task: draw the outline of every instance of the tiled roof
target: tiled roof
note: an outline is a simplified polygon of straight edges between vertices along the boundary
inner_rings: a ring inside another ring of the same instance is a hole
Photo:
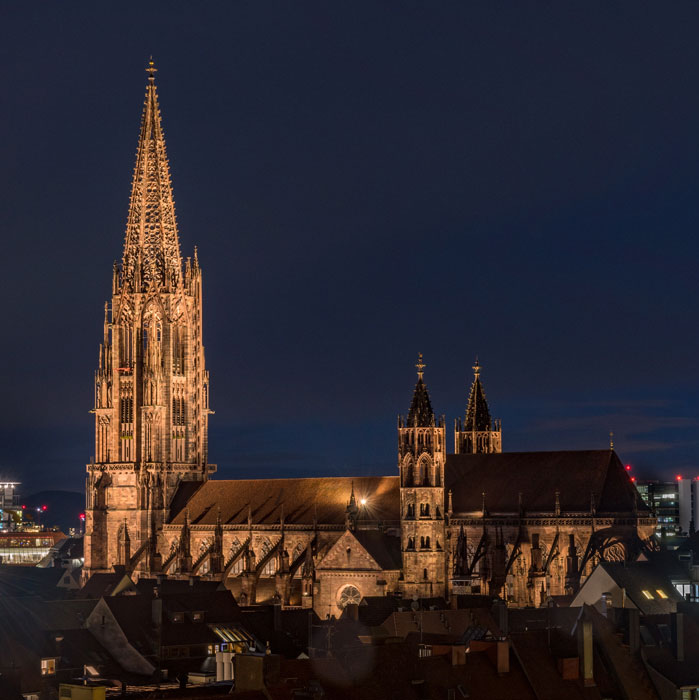
[[[402,568],[401,549],[400,537],[387,534],[378,530],[358,530],[353,533],[355,537],[358,541],[384,570],[397,570]]]
[[[619,587],[625,590],[627,596],[645,615],[666,614],[676,611],[678,602],[683,600],[663,571],[650,562],[635,562],[630,564],[602,562],[598,565],[603,568]],[[650,600],[643,594],[644,590],[654,597]],[[656,592],[661,589],[667,597],[663,598]]]
[[[631,512],[635,506],[640,513],[650,513],[635,489],[617,455],[611,450],[593,451],[523,452],[447,455],[446,491],[452,490],[454,513],[481,511],[482,492],[486,492],[486,506],[490,514],[518,512],[520,491],[524,510],[531,512],[554,512],[556,490],[560,495],[561,511],[590,512],[592,492],[597,512]],[[184,485],[173,501],[171,524],[184,523],[184,510],[188,507],[191,525],[215,525],[219,507],[223,524],[247,524],[249,506],[254,524],[279,524],[282,511],[287,524],[312,524],[316,516],[318,524],[343,525],[353,485],[358,502],[366,497],[367,505],[360,507],[359,521],[399,521],[399,477],[380,477],[330,477],[285,479],[209,480],[193,491],[190,483]]]
[[[399,520],[399,486],[398,477],[327,477],[319,478],[241,480],[213,480],[205,482],[186,502],[192,525],[204,524],[215,525],[219,507],[223,524],[246,524],[250,507],[253,523],[278,524],[283,510],[285,522],[289,524],[312,524],[316,515],[319,524],[341,525],[345,523],[346,511],[353,485],[358,501],[366,497],[367,504],[360,507],[359,519],[391,521]],[[185,503],[181,503],[179,512],[174,512],[171,522],[181,525],[184,521],[184,509]]]
[[[560,495],[561,511],[588,512],[591,507],[591,493],[594,493],[596,512],[632,512],[634,501],[639,512],[649,512],[641,499],[616,454],[611,450],[594,451],[520,452],[508,452],[496,454],[466,454],[448,455],[445,473],[446,490],[453,492],[453,509],[455,513],[482,511],[482,492],[486,493],[486,507],[489,513],[516,513],[519,509],[519,494],[522,493],[522,506],[525,511],[554,512],[556,490]]]

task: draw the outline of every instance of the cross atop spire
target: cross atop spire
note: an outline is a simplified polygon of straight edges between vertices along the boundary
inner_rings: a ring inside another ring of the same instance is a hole
[[[416,365],[418,378],[422,379],[426,365],[423,361],[423,354],[419,352],[418,357],[418,361]]]
[[[123,289],[134,291],[140,286],[143,291],[156,287],[175,287],[180,283],[182,265],[169,167],[161,121],[161,116],[154,76],[156,69],[151,57],[146,71],[149,75],[146,91],[134,173],[133,177],[122,266]]]
[[[151,54],[149,61],[147,69],[146,67],[146,72],[149,73],[149,80],[153,81],[154,79],[154,75],[157,71],[158,69],[154,67],[154,64],[152,55]]]
[[[475,363],[472,368],[474,372],[475,377],[478,378],[480,374],[480,367],[478,357],[476,354]]]

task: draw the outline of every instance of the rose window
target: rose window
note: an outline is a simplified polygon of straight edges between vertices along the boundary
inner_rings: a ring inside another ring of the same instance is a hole
[[[354,585],[347,585],[341,590],[338,601],[338,608],[343,609],[348,605],[358,605],[360,602],[362,597],[360,592]]]

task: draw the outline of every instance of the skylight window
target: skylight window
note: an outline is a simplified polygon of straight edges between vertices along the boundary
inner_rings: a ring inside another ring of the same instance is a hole
[[[642,590],[642,594],[646,599],[650,600],[654,599],[654,597],[650,591],[646,590]]]
[[[668,597],[666,593],[662,590],[660,589],[656,589],[656,591],[658,595],[661,599],[667,599]]]

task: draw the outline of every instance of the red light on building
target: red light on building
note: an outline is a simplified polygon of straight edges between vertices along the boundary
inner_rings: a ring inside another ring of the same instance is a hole
[[[23,511],[24,510],[26,509],[26,505],[23,504],[21,507]]]
[[[636,477],[631,477],[631,481],[634,482],[636,481]]]
[[[677,481],[681,481],[682,480],[682,476],[681,475],[677,475],[676,478]]]
[[[629,464],[628,463],[625,467],[626,470],[629,471],[631,470],[631,465]]]
[[[41,511],[45,511],[47,510],[47,506],[46,505],[42,505]]]
[[[85,519],[85,514],[83,513],[82,512],[79,516],[80,520],[84,521]]]

